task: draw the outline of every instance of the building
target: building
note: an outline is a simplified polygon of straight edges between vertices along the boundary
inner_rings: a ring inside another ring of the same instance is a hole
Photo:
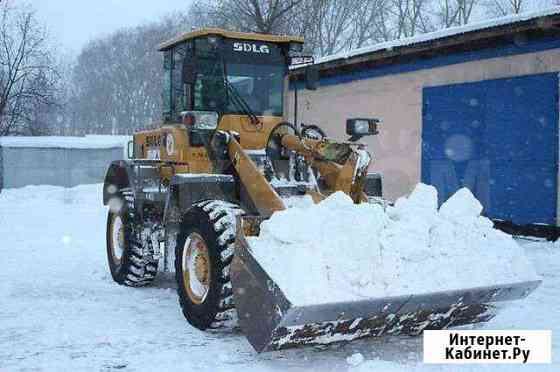
[[[559,113],[560,29],[560,7],[548,11],[507,17],[359,49],[345,55],[329,56],[316,61],[320,75],[319,88],[315,91],[304,91],[301,82],[291,84],[286,96],[286,118],[293,118],[294,85],[298,87],[298,122],[320,125],[331,137],[345,138],[345,119],[351,117],[378,117],[382,122],[379,135],[374,138],[364,139],[375,157],[371,170],[383,173],[384,193],[390,200],[406,194],[420,181],[436,185],[442,202],[461,186],[468,186],[482,202],[489,217],[522,225],[542,224],[555,225],[559,224],[558,179],[559,144],[558,129]],[[303,69],[295,69],[293,80],[303,78]]]
[[[30,185],[49,185],[70,187],[82,184],[102,183],[109,164],[114,160],[124,159],[126,146],[130,138],[125,136],[48,137],[0,137],[0,188],[15,188]]]

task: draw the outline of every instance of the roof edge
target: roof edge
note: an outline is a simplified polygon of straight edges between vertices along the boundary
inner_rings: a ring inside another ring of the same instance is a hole
[[[546,28],[560,25],[560,5],[540,11],[523,13],[498,18],[440,30],[411,37],[376,44],[341,53],[326,56],[316,59],[315,64],[321,70],[351,65],[362,62],[366,59],[375,60],[393,56],[411,53],[421,46],[426,46],[421,50],[430,49],[437,49],[441,47],[447,47],[451,44],[461,44],[466,42],[465,38],[472,40],[487,38],[492,31],[505,33],[510,28],[515,26],[528,25],[527,29]],[[304,66],[292,70],[293,75],[302,75]]]

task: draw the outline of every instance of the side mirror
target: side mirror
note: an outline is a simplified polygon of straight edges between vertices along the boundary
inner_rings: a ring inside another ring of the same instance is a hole
[[[370,118],[353,118],[351,119],[347,119],[346,124],[346,134],[351,135],[350,141],[354,142],[360,139],[365,136],[374,135],[378,134],[378,125],[380,121],[378,119]]]
[[[185,58],[183,62],[182,71],[182,77],[183,83],[188,84],[194,84],[195,82],[196,77],[195,68],[195,62],[194,58]]]
[[[311,66],[307,66],[305,70],[305,86],[307,90],[317,90],[319,81],[319,71],[317,67],[312,65]]]

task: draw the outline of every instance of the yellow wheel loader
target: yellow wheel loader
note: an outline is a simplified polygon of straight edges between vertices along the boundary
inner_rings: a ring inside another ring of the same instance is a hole
[[[539,285],[538,281],[434,293],[295,307],[254,257],[245,237],[258,235],[261,222],[286,207],[288,200],[309,196],[317,203],[334,192],[343,191],[357,203],[380,202],[382,181],[374,174],[367,174],[371,159],[364,145],[358,142],[361,137],[378,133],[378,120],[365,118],[347,119],[346,127],[350,140],[343,142],[327,139],[319,127],[297,126],[284,121],[284,93],[291,60],[308,60],[302,54],[303,39],[296,37],[230,32],[218,29],[206,29],[188,33],[161,45],[160,49],[164,54],[164,102],[163,123],[156,129],[136,133],[129,147],[129,160],[112,162],[106,175],[103,202],[110,207],[107,223],[107,255],[112,276],[117,283],[129,286],[143,286],[152,283],[158,270],[175,270],[179,300],[184,316],[195,328],[205,329],[218,327],[237,313],[238,322],[253,347],[259,352],[306,344],[317,344],[387,334],[417,334],[426,329],[435,329],[489,320],[493,302],[524,298]],[[311,90],[316,86],[317,72],[310,68],[305,85]]]

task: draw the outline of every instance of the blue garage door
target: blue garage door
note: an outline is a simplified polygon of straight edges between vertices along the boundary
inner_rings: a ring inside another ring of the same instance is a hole
[[[543,74],[516,78],[425,88],[423,92],[423,124],[422,181],[434,185],[438,188],[441,203],[459,188],[465,186],[470,188],[483,204],[487,215],[492,218],[505,220],[520,224],[542,223],[555,225],[557,208],[558,142],[558,74]]]

